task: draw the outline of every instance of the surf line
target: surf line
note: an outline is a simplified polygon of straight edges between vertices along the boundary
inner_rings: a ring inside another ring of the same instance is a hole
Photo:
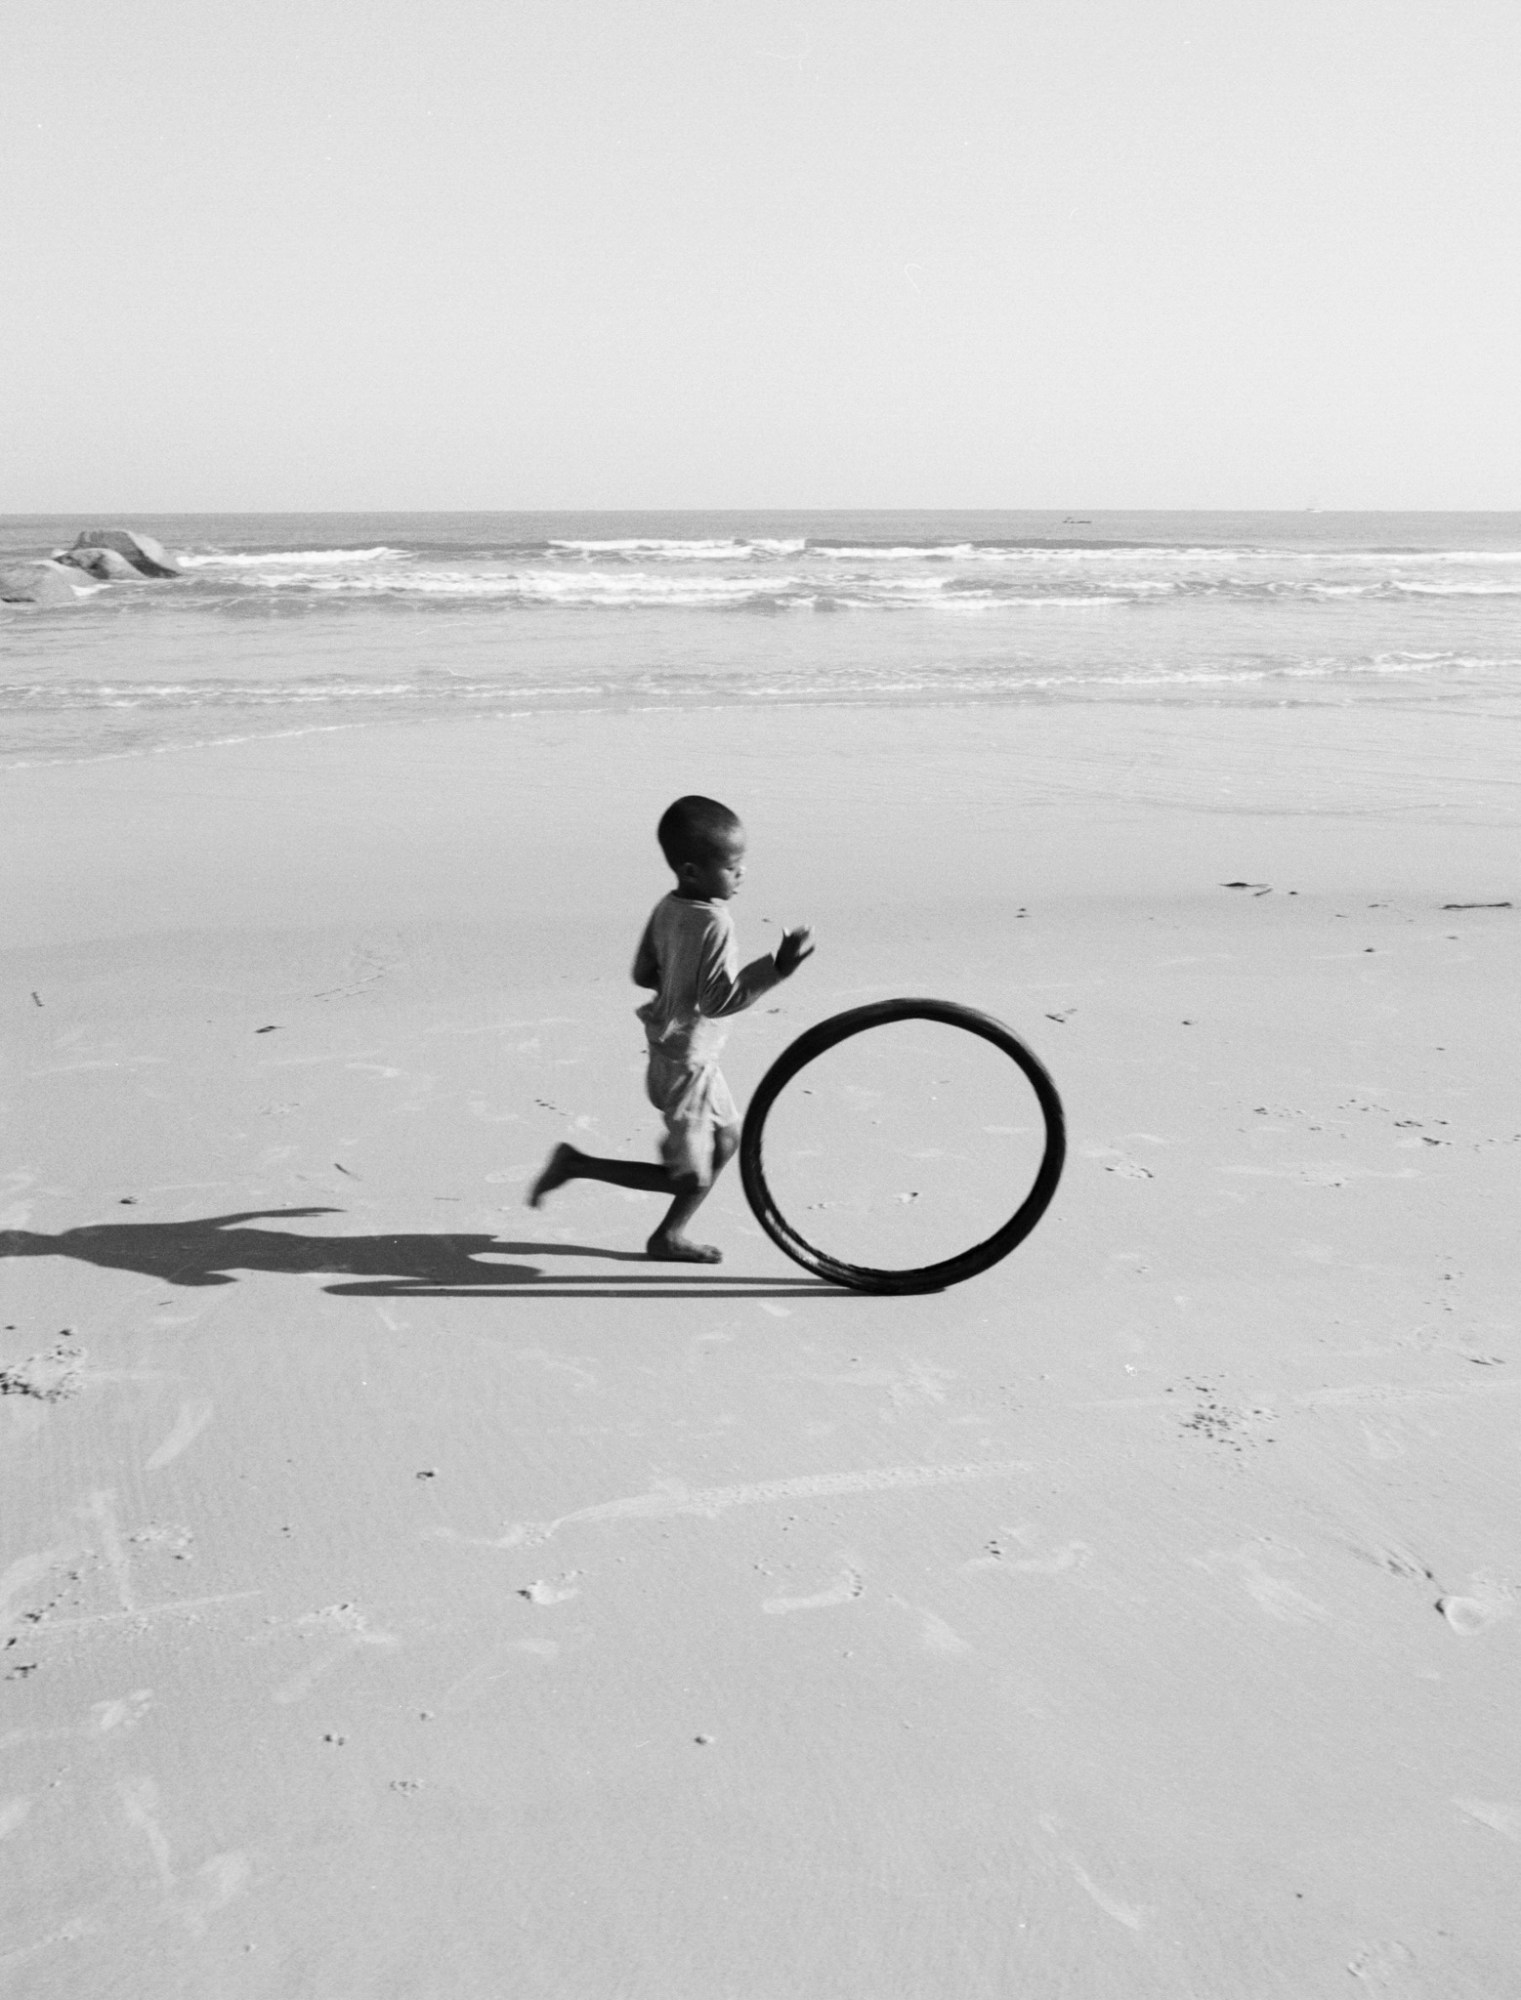
[[[672,1517],[686,1515],[714,1518],[730,1508],[794,1499],[823,1498],[837,1495],[891,1491],[1010,1478],[1033,1470],[1031,1463],[1020,1460],[938,1466],[914,1465],[815,1475],[713,1488],[689,1488],[680,1482],[668,1482],[650,1492],[582,1508],[547,1522],[522,1522],[512,1525],[503,1536],[477,1542],[479,1546],[509,1548],[543,1543],[567,1526],[589,1522]]]

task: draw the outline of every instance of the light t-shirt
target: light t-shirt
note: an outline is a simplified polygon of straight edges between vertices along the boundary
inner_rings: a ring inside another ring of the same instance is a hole
[[[725,902],[683,898],[673,892],[666,895],[653,911],[640,942],[632,970],[637,984],[659,983],[653,997],[636,1010],[645,1026],[651,1052],[671,1061],[699,1065],[715,1060],[726,1036],[715,1023],[746,1008],[781,981],[772,956],[767,955],[740,969],[733,922]]]

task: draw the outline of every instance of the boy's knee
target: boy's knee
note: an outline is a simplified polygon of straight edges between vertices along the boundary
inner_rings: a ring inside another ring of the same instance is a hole
[[[742,1129],[737,1125],[720,1127],[714,1132],[713,1163],[715,1173],[732,1159],[739,1149]]]

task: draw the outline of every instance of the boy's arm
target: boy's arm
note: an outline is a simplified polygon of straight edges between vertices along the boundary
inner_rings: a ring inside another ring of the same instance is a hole
[[[639,986],[650,989],[658,990],[660,983],[660,970],[653,943],[653,922],[647,924],[638,947],[632,969],[632,980]]]
[[[782,977],[771,955],[756,960],[731,976],[725,971],[716,971],[711,977],[706,972],[699,990],[700,1013],[709,1018],[721,1018],[743,1011],[779,983]]]
[[[786,933],[777,952],[757,959],[741,970],[737,969],[738,954],[732,924],[727,921],[716,925],[705,940],[698,994],[700,1013],[709,1018],[720,1018],[744,1010],[790,975],[800,960],[812,950],[810,932]]]

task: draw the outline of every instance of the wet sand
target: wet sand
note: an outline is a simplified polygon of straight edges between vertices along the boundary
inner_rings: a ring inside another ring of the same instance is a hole
[[[638,713],[344,732],[9,774],[4,792],[6,1124],[0,1327],[0,1972],[25,1996],[658,1996],[663,2000],[1066,1993],[1126,2000],[1521,1991],[1521,1752],[1511,1718],[1521,1586],[1515,1268],[1521,1089],[1505,1052],[1521,977],[1515,790],[1480,719],[1370,711],[1090,709]],[[748,821],[752,864],[735,917],[751,951],[809,920],[818,957],[734,1028],[725,1067],[741,1097],[803,1025],[863,1000],[926,991],[1005,1017],[1046,1059],[1066,1100],[1072,1153],[1050,1215],[1007,1263],[946,1294],[880,1300],[817,1287],[761,1236],[731,1175],[702,1217],[726,1258],[717,1272],[647,1263],[650,1199],[581,1184],[526,1212],[521,1192],[555,1140],[647,1157],[653,1144],[627,961],[664,877],[650,829],[670,796],[693,788],[728,798]]]

